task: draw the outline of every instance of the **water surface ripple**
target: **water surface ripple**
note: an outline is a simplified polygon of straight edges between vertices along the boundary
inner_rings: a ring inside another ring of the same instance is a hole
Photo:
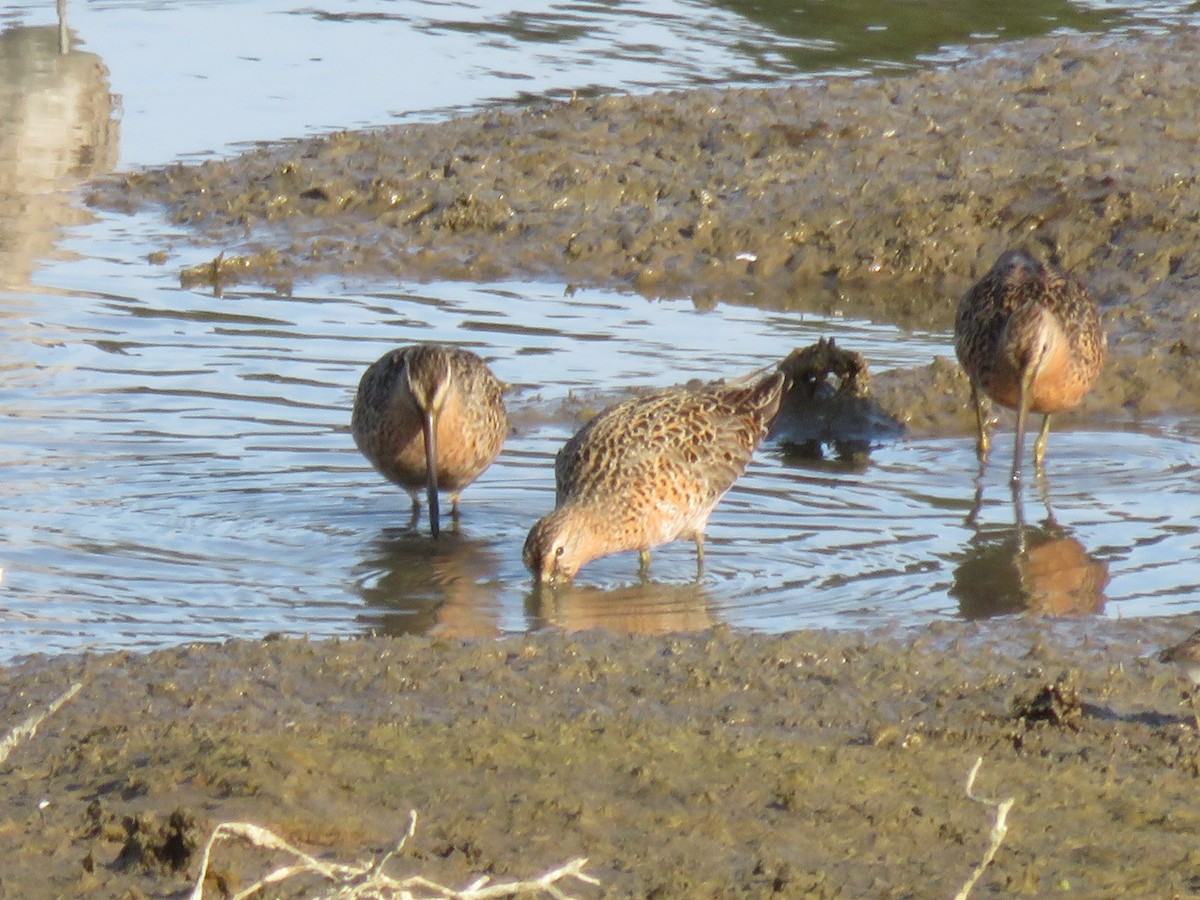
[[[346,127],[445,117],[456,110],[597,91],[768,83],[818,72],[878,70],[963,58],[971,42],[1052,30],[1156,27],[1195,20],[1190,4],[1031,3],[917,22],[893,4],[633,2],[530,5],[501,15],[485,3],[108,1],[68,4],[74,50],[61,56],[50,2],[0,3],[0,659],[89,648],[146,647],[277,631],[318,635],[416,631],[479,636],[543,627],[686,631],[721,622],[766,631],[1037,611],[1059,614],[1153,615],[1196,610],[1200,572],[1195,491],[1200,424],[1152,421],[1136,431],[1074,432],[1065,416],[1051,436],[1047,482],[1024,486],[1020,526],[1005,482],[1007,443],[1001,438],[979,495],[970,439],[900,440],[843,463],[770,442],[713,515],[703,576],[684,542],[655,552],[647,582],[628,553],[596,562],[566,591],[533,591],[519,556],[526,529],[553,504],[552,457],[574,425],[565,412],[638,388],[743,373],[827,334],[865,353],[874,370],[915,365],[951,352],[949,335],[797,314],[795,298],[765,298],[707,308],[553,284],[307,284],[286,298],[264,290],[213,294],[178,287],[177,271],[221,249],[200,247],[197,260],[158,256],[167,227],[152,216],[93,216],[70,190],[87,177],[115,168],[218,155],[236,145]],[[418,340],[451,340],[479,351],[509,384],[514,433],[496,465],[464,494],[461,523],[436,543],[410,525],[408,498],[369,469],[348,435],[349,406],[362,369],[391,346]]]
[[[1045,485],[1025,487],[1026,561],[1020,561],[1003,436],[976,498],[977,463],[970,438],[888,443],[851,462],[820,459],[777,442],[768,444],[712,517],[704,575],[697,582],[691,545],[679,542],[653,554],[649,584],[639,578],[634,554],[615,555],[585,567],[576,586],[555,593],[533,591],[519,552],[530,523],[553,505],[553,455],[575,425],[566,412],[624,390],[748,372],[826,334],[854,344],[877,371],[951,354],[950,336],[780,312],[766,303],[698,310],[686,302],[666,302],[551,284],[425,285],[404,289],[324,283],[287,298],[265,291],[237,291],[217,297],[167,284],[149,269],[133,297],[103,289],[130,282],[121,262],[94,261],[82,279],[91,290],[30,294],[4,331],[3,590],[0,611],[6,653],[161,644],[239,634],[427,631],[480,636],[544,626],[666,631],[719,623],[772,631],[807,625],[848,626],[1013,612],[1030,596],[1065,595],[1052,613],[1153,614],[1194,609],[1200,544],[1193,516],[1197,434],[1193,423],[1101,434],[1054,430]],[[440,542],[429,540],[424,521],[412,528],[407,495],[382,480],[360,457],[348,433],[349,406],[362,369],[393,345],[420,340],[455,340],[480,352],[509,385],[514,433],[497,463],[464,494],[461,522]],[[125,244],[146,240],[119,218]]]

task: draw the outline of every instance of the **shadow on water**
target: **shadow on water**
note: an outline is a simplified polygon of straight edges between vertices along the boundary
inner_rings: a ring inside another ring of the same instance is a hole
[[[1045,474],[1038,475],[1038,493],[1046,514],[1041,523],[1031,524],[1026,519],[1021,483],[1011,484],[1013,525],[980,526],[977,519],[983,504],[984,473],[981,467],[971,512],[965,522],[975,530],[961,559],[955,567],[950,595],[957,599],[963,617],[974,619],[1021,612],[1050,616],[1076,616],[1102,613],[1106,602],[1105,589],[1109,581],[1108,563],[1093,557],[1084,545],[1054,518]]]
[[[354,582],[369,611],[360,614],[359,620],[376,632],[390,635],[427,634],[475,638],[494,637],[500,634],[498,614],[501,587],[496,577],[500,559],[488,543],[464,536],[455,524],[434,540],[418,527],[385,530],[368,548],[369,556],[362,561],[354,575]]]
[[[8,28],[0,32],[0,289],[27,288],[38,263],[53,255],[61,229],[93,220],[92,214],[73,202],[68,190],[83,179],[112,170],[117,157],[118,129],[114,113],[115,101],[109,90],[108,70],[97,55],[73,49],[63,19],[60,25]]]

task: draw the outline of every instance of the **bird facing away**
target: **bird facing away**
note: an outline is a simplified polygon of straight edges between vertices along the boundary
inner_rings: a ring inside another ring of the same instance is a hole
[[[380,473],[409,492],[413,502],[414,523],[419,510],[421,490],[427,494],[432,536],[439,535],[438,490],[450,491],[453,515],[457,515],[459,494],[491,464],[500,451],[507,432],[507,416],[502,397],[504,386],[477,355],[463,349],[435,344],[419,344],[389,351],[365,371],[357,390],[351,425],[357,447]]]
[[[1106,340],[1095,304],[1077,280],[1036,260],[1023,248],[1004,252],[988,272],[963,297],[956,312],[955,352],[970,380],[972,401],[977,415],[979,458],[984,461],[990,448],[980,390],[997,403],[1016,410],[1017,417],[1012,479],[1019,480],[1027,415],[1031,411],[1044,416],[1034,450],[1034,466],[1041,471],[1051,414],[1075,408],[1098,377],[1106,355]]]
[[[679,538],[692,538],[696,544],[698,570],[702,566],[704,531],[712,510],[746,467],[779,408],[788,377],[777,370],[763,376],[759,372],[732,383],[698,389],[677,388],[616,404],[601,412],[564,445],[555,458],[556,508],[533,526],[524,544],[523,560],[540,582],[569,581],[586,562],[601,556],[638,549],[643,573],[649,561],[649,549]]]

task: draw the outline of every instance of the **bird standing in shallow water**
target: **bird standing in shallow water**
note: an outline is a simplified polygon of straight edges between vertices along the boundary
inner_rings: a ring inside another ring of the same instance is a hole
[[[432,535],[439,535],[438,490],[450,491],[453,513],[457,515],[459,493],[479,476],[498,455],[507,433],[507,417],[502,397],[504,387],[477,355],[463,349],[435,344],[419,344],[390,351],[369,367],[359,383],[350,426],[357,446],[380,473],[409,492],[412,498],[414,523],[419,510],[421,489],[427,494]]]
[[[682,537],[696,541],[698,570],[702,563],[705,525],[714,507],[745,469],[779,407],[788,378],[782,372],[774,371],[764,376],[756,374],[733,383],[694,390],[680,388],[622,402],[601,412],[562,447],[556,458],[556,508],[532,527],[523,549],[523,561],[540,582],[571,580],[582,565],[598,556],[638,549],[643,572],[648,564],[650,548]]]
[[[1075,279],[1034,259],[1026,250],[1018,249],[1004,252],[984,277],[965,294],[958,306],[955,329],[955,354],[969,377],[978,426],[978,453],[982,462],[990,449],[981,390],[994,401],[1017,411],[1012,479],[1019,480],[1027,414],[1031,411],[1045,416],[1034,449],[1034,465],[1041,470],[1051,414],[1076,407],[1097,378],[1105,358],[1106,340],[1095,304]]]

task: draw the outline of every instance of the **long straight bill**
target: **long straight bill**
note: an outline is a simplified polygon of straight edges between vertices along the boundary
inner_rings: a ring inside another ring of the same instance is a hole
[[[439,535],[439,527],[440,513],[438,499],[438,490],[436,460],[436,423],[431,412],[424,412],[422,420],[426,460],[427,478],[427,496],[430,519],[431,534],[436,539]]]

